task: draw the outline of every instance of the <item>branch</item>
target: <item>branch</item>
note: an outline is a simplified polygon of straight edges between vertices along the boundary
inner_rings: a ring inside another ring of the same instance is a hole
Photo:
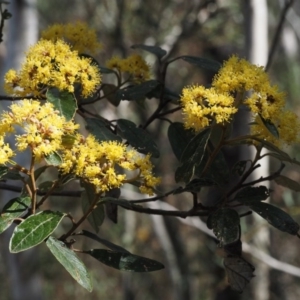
[[[263,263],[274,269],[281,271],[294,276],[300,277],[300,268],[284,262],[280,261],[261,250],[254,246],[247,243],[243,242],[243,252],[248,253]],[[211,237],[216,238],[212,230],[208,229],[206,223],[199,218],[190,218],[186,219],[178,218],[179,221],[189,226],[196,228]],[[147,205],[153,208],[175,209],[177,209],[170,204],[160,201],[154,203],[150,203]]]
[[[60,196],[73,197],[77,197],[75,198],[81,197],[81,195],[82,191],[78,191],[80,190],[76,191],[67,191],[53,192],[52,191],[51,196]],[[22,192],[22,187],[17,186],[9,184],[2,182],[0,182],[0,190],[8,190],[13,192],[20,193]],[[37,191],[37,195],[40,196],[44,196],[48,193],[46,192],[42,192],[38,190]]]
[[[27,99],[41,100],[45,100],[46,99],[42,99],[31,96],[25,96],[19,97],[21,96],[15,97],[17,96],[12,96],[0,95],[0,102],[1,100],[12,101],[17,101]]]
[[[284,169],[285,165],[282,163],[280,167],[277,171],[270,175],[265,177],[262,177],[258,179],[247,183],[241,184],[241,186],[239,187],[251,186],[264,181],[270,181],[275,179],[280,175],[282,170]]]
[[[284,22],[288,11],[291,6],[293,5],[294,1],[295,0],[287,0],[286,2],[285,0],[285,5],[282,11],[281,15],[280,20],[277,26],[274,38],[273,39],[268,58],[267,64],[265,69],[266,71],[269,69],[274,57],[275,52],[277,45],[278,47],[278,42],[283,29]]]
[[[134,211],[136,212],[149,214],[154,215],[169,216],[173,216],[183,218],[185,218],[193,216],[208,216],[209,214],[208,210],[204,211],[200,211],[192,209],[188,211],[170,210],[166,210],[147,208],[143,207],[139,205],[136,205],[129,203],[129,205],[120,205],[118,206],[125,208],[123,209]]]

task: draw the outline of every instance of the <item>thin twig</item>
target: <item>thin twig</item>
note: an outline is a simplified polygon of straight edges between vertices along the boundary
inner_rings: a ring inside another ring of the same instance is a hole
[[[73,220],[73,225],[71,229],[65,234],[64,234],[58,239],[64,241],[80,226],[83,223],[96,207],[97,205],[98,199],[99,201],[100,194],[95,194],[95,197],[91,204],[89,208],[83,215],[79,220],[80,221],[76,222],[75,224]]]
[[[288,11],[291,6],[293,5],[294,1],[295,0],[287,0],[286,2],[285,0],[285,5],[282,11],[279,23],[278,24],[276,30],[275,35],[273,39],[272,44],[270,48],[270,52],[269,52],[267,64],[265,70],[268,71],[270,67],[274,57],[275,51],[278,45],[279,39],[282,32],[285,19]]]

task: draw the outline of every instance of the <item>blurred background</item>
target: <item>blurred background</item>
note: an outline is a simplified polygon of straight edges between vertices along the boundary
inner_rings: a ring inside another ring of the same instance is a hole
[[[90,257],[80,256],[90,271],[94,281],[94,289],[91,294],[78,285],[42,244],[30,251],[12,255],[7,251],[11,230],[0,235],[0,299],[7,300],[52,299],[63,300],[72,299],[157,300],[256,299],[260,300],[275,299],[300,299],[300,278],[299,239],[270,228],[265,221],[248,218],[242,221],[242,241],[246,243],[244,257],[256,267],[256,275],[241,295],[229,290],[216,241],[206,231],[200,219],[190,220],[185,224],[174,218],[144,215],[119,209],[118,225],[107,219],[101,227],[99,236],[124,247],[133,253],[161,261],[165,266],[164,270],[148,274],[126,273],[105,266]],[[253,62],[266,67],[270,51],[275,51],[268,69],[272,82],[287,92],[287,106],[300,115],[299,106],[300,59],[299,55],[300,29],[300,1],[277,1],[254,0],[233,1],[227,0],[162,0],[158,1],[144,0],[50,0],[12,0],[6,7],[14,16],[5,24],[4,41],[0,46],[0,74],[2,79],[7,69],[19,67],[27,48],[38,40],[40,31],[55,23],[65,23],[83,21],[96,30],[104,49],[95,57],[102,66],[113,54],[125,57],[132,53],[131,44],[158,45],[168,52],[166,59],[184,55],[190,55],[209,58],[221,62],[234,53]],[[156,171],[163,177],[162,188],[167,191],[175,187],[174,173],[177,163],[167,140],[168,122],[155,122],[149,129],[158,142],[162,157],[154,162],[157,166]],[[196,83],[208,85],[213,75],[198,69],[180,60],[170,65],[166,80],[166,86],[179,95],[184,86]],[[108,103],[102,103],[96,107],[104,117],[126,117],[141,125],[155,106],[149,99],[143,107],[124,101],[118,109]],[[274,184],[269,187],[273,190],[270,202],[281,207],[292,215],[300,223],[300,198],[298,194]],[[81,210],[79,199],[52,197],[48,204],[51,209],[63,210],[79,217]],[[180,209],[190,209],[191,199],[180,194],[180,197],[168,197],[167,203]],[[300,178],[297,168],[288,165],[283,173],[299,182]],[[265,161],[257,177],[276,169],[273,162]],[[100,246],[77,238],[76,247],[86,249],[95,248]],[[157,73],[154,56],[139,51],[152,66],[153,79]],[[300,159],[300,145],[287,149],[291,156]],[[1,207],[11,198],[18,194],[1,193],[0,203]],[[124,194],[128,197],[142,198],[132,192],[124,190]],[[244,148],[243,153],[233,154],[243,158],[250,151]],[[240,128],[237,120],[235,131],[242,133],[247,129]],[[175,114],[171,119],[180,121],[180,114]],[[66,222],[59,230],[63,231],[70,225]],[[1,101],[2,109],[9,104]],[[284,25],[277,30],[282,19]],[[104,81],[109,82],[110,78],[104,76]],[[79,186],[69,186],[71,190]]]

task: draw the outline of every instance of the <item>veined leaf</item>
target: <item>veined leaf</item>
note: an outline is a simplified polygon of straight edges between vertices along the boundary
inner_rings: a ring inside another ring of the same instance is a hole
[[[14,231],[9,244],[9,248],[11,253],[15,253],[23,251],[31,248],[43,242],[57,227],[65,215],[60,212],[46,211],[42,211],[38,213],[30,216],[17,226]]]
[[[122,247],[115,244],[111,242],[101,238],[97,235],[85,230],[80,231],[82,232],[76,233],[79,235],[83,235],[96,241],[102,244],[110,249],[114,251],[127,253],[131,253]]]
[[[250,206],[249,202],[247,205],[248,206],[263,218],[267,220],[269,224],[270,224],[276,228],[284,232],[286,232],[292,235],[296,235],[298,233],[299,229],[299,224],[294,221],[291,216],[282,210],[270,204],[262,202],[253,202]]]
[[[193,130],[189,130],[185,129],[183,123],[177,122],[175,122],[171,124],[170,125],[168,129],[168,137],[173,151],[177,159],[180,161],[182,155],[186,147],[194,136]]]
[[[270,191],[267,187],[263,186],[260,186],[256,187],[246,187],[242,189],[238,192],[237,193],[234,198],[233,201],[237,201],[241,203],[248,204],[252,202],[258,201],[262,201],[267,199],[270,195]]]
[[[200,68],[216,72],[218,72],[221,66],[222,65],[218,62],[210,59],[197,57],[193,56],[182,56],[181,59]]]
[[[152,80],[141,83],[141,84],[128,87],[121,89],[117,90],[116,97],[121,100],[136,101],[144,99],[147,94],[156,88],[159,84],[159,82],[155,80]]]
[[[121,270],[125,271],[138,272],[150,272],[160,270],[164,268],[162,264],[154,260],[135,255],[128,253],[121,252],[103,249],[93,249],[86,252],[99,261],[108,266]]]
[[[14,219],[19,217],[25,212],[26,212],[31,203],[31,198],[26,196],[24,197],[19,197],[11,199],[3,208],[1,213],[0,220],[0,233],[4,232],[12,223]]]
[[[87,124],[86,128],[88,129],[90,133],[94,135],[99,142],[102,141],[117,141],[121,142],[122,140],[120,137],[115,134],[110,130],[106,127],[106,123],[105,122],[95,118],[85,118],[85,120]]]
[[[117,88],[115,85],[111,84],[103,84],[102,87],[103,92],[107,100],[112,104],[117,107],[120,103],[121,100],[116,97],[116,93],[118,89]]]
[[[141,128],[137,128],[135,124],[135,123],[125,119],[120,119],[116,122],[120,130],[118,132],[120,136],[127,140],[130,145],[137,149],[137,151],[144,154],[151,153],[154,158],[158,158],[159,156],[159,151],[157,146],[150,135],[146,131]]]
[[[105,217],[104,206],[103,204],[98,204],[97,206],[91,213],[88,217],[89,222],[97,233],[99,232],[99,228],[102,224],[104,220]],[[94,201],[96,196],[93,188],[90,184],[84,183],[84,187],[85,189],[82,193],[81,195],[82,205],[83,212],[86,213]]]
[[[278,130],[274,124],[269,120],[264,119],[259,113],[259,115],[264,125],[269,131],[272,135],[278,139],[279,139],[279,134]]]
[[[55,109],[59,111],[61,115],[65,117],[66,121],[70,121],[74,116],[77,109],[77,104],[75,99],[73,93],[72,93],[65,91],[61,91],[56,88],[49,88],[46,94],[47,101],[48,101],[54,105]]]
[[[187,184],[184,188],[180,187],[176,189],[173,193],[174,194],[178,194],[184,192],[189,192],[196,193],[200,192],[202,187],[204,187],[216,185],[216,184],[212,179],[208,178],[195,178]]]
[[[106,202],[104,203],[106,210],[106,214],[107,216],[112,222],[117,223],[118,221],[118,207],[116,204],[108,202]],[[105,193],[105,197],[111,197],[115,199],[119,199],[121,192],[120,188],[113,188]]]
[[[281,175],[277,176],[274,181],[278,184],[282,186],[286,187],[294,191],[299,192],[300,192],[300,184],[297,182],[285,176]]]
[[[21,176],[18,170],[8,168],[8,167],[2,165],[1,167],[0,165],[0,179],[5,180],[19,180],[23,179],[23,176]]]
[[[70,249],[62,242],[50,236],[45,243],[51,252],[55,257],[63,266],[69,273],[79,284],[90,292],[93,290],[91,278],[85,266],[82,261],[78,258],[74,252]]]
[[[222,186],[223,186],[227,185],[230,179],[230,170],[228,166],[228,164],[223,154],[222,150],[220,150],[213,161],[211,163],[205,173],[204,176],[212,179],[217,185]],[[203,163],[197,166],[195,170],[195,175],[201,178],[206,164],[206,157],[209,155],[207,151],[206,152],[203,157],[202,161]],[[209,146],[213,147],[212,145]],[[212,148],[209,149],[212,150]]]
[[[247,164],[250,161],[246,160],[241,160],[243,161],[239,161],[233,166],[232,171],[232,173],[238,175],[238,176],[242,176],[246,168]]]
[[[178,167],[175,173],[175,178],[176,182],[182,181],[186,183],[190,181],[195,172],[195,168],[200,165],[204,157],[208,141],[210,130],[206,129],[194,137],[187,146],[184,151],[181,158],[182,166]]]
[[[214,233],[220,242],[221,246],[238,241],[240,234],[239,224],[240,226],[240,219],[238,214],[235,210],[227,208],[219,209],[209,216],[207,223],[208,228],[212,229]]]
[[[114,70],[101,66],[99,66],[100,73],[105,74],[110,74],[115,73]]]
[[[60,155],[56,152],[52,152],[54,153],[49,154],[46,156],[44,158],[48,165],[57,166],[58,166],[62,163],[62,159]]]
[[[168,53],[163,49],[157,46],[152,46],[140,44],[135,44],[137,45],[132,45],[131,48],[136,49],[141,49],[153,54],[159,59],[160,59]]]
[[[242,293],[244,290],[246,286],[254,276],[253,272],[254,272],[255,268],[243,258],[238,256],[229,256],[224,259],[224,266],[227,274],[228,280],[229,283],[232,289],[240,293]]]

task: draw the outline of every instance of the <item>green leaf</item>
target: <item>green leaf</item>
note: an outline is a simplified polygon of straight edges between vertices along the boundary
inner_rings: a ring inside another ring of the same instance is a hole
[[[94,135],[99,142],[104,141],[117,141],[121,142],[122,141],[121,137],[118,136],[114,134],[111,130],[107,128],[107,124],[103,121],[99,119],[93,118],[85,118],[85,120],[87,124],[86,128],[88,129],[90,133]]]
[[[83,235],[96,241],[102,244],[110,249],[118,252],[129,253],[131,253],[122,247],[115,244],[111,242],[101,238],[98,236],[97,235],[85,230],[82,230],[82,231],[76,234],[77,235]]]
[[[58,166],[62,163],[62,159],[60,155],[56,152],[54,152],[44,157],[45,160],[48,165],[57,166]]]
[[[135,44],[137,45],[132,45],[131,48],[136,49],[141,49],[153,54],[160,60],[161,58],[167,54],[167,52],[163,49],[157,46],[151,46],[140,44]]]
[[[97,205],[97,206],[91,213],[87,218],[89,222],[97,233],[99,232],[99,228],[102,224],[105,217],[104,206],[102,203]],[[83,213],[86,213],[89,209],[91,205],[94,201],[97,195],[95,194],[93,186],[90,184],[84,183],[84,187],[85,189],[81,194],[82,205]]]
[[[163,101],[170,102],[174,104],[179,104],[180,95],[179,94],[172,91],[161,84],[160,83],[157,87],[148,93],[146,94],[146,98],[150,99],[154,98],[159,99],[162,97]],[[163,92],[162,94],[162,90],[163,88]]]
[[[59,185],[60,187],[67,184],[68,183],[76,178],[76,175],[75,175],[71,173],[69,174],[59,174]]]
[[[117,107],[120,103],[121,100],[117,97],[116,98],[116,93],[118,89],[117,86],[116,86],[112,84],[103,84],[102,86],[102,90],[107,100],[112,104]]]
[[[185,129],[183,123],[177,122],[173,122],[175,123],[171,123],[168,129],[168,138],[171,145],[173,151],[177,159],[180,161],[182,155],[186,147],[194,136],[195,136],[192,130],[189,130]]]
[[[250,186],[242,189],[238,192],[236,194],[233,200],[233,201],[237,201],[244,204],[250,204],[253,202],[266,200],[270,195],[270,190],[266,187],[265,186],[251,187]]]
[[[232,171],[232,173],[238,175],[238,176],[242,176],[245,171],[248,161],[249,160],[241,160],[243,161],[239,161],[233,166]]]
[[[211,178],[214,182],[221,186],[227,185],[230,179],[230,170],[224,156],[222,152],[222,150],[220,150],[213,161],[212,161],[210,165],[205,173],[205,177]],[[196,167],[195,171],[195,175],[202,177],[203,170],[206,164],[207,163],[203,163]],[[207,151],[204,157],[203,162],[206,162],[206,159],[205,159],[208,155]]]
[[[109,219],[116,224],[118,221],[118,207],[116,204],[108,202],[105,202],[106,214]],[[120,188],[113,188],[105,193],[105,197],[111,197],[117,199],[119,199],[121,194],[121,192]]]
[[[232,289],[240,293],[242,293],[244,290],[246,286],[254,276],[253,273],[255,269],[251,264],[241,257],[237,256],[229,256],[224,259],[224,265],[227,275],[229,284]]]
[[[288,161],[292,161],[292,160],[289,155],[285,152],[281,150],[277,147],[271,143],[263,139],[257,137],[253,137],[253,139],[259,142],[267,149],[280,155],[280,159],[283,160]]]
[[[62,242],[50,236],[45,243],[51,252],[55,257],[63,266],[69,273],[79,284],[90,292],[93,290],[91,278],[85,266],[82,261],[78,258],[74,252],[70,249]]]
[[[45,193],[47,192],[53,187],[54,183],[53,181],[45,181],[43,182],[38,185],[38,189],[40,192]]]
[[[123,89],[119,89],[116,94],[116,97],[121,100],[125,100],[132,101],[130,100],[136,101],[144,99],[147,94],[156,88],[159,84],[159,82],[155,80],[150,80],[134,86],[130,86]]]
[[[125,119],[120,119],[116,122],[119,128],[118,132],[121,137],[127,140],[130,145],[134,147],[137,151],[144,154],[151,153],[153,158],[158,158],[159,156],[159,151],[157,146],[150,135],[146,131],[141,128],[137,128],[135,124],[135,123]]]
[[[15,228],[9,244],[9,248],[11,253],[15,253],[27,250],[43,242],[57,227],[65,215],[60,212],[46,211],[42,211],[38,213],[30,216],[21,223]]]
[[[49,88],[46,94],[47,101],[48,101],[54,105],[55,109],[59,111],[61,115],[65,117],[66,121],[70,121],[74,116],[76,112],[77,108],[77,104],[73,94],[69,92],[65,91],[61,91],[56,88]]]
[[[0,217],[0,233],[4,232],[12,223],[14,219],[20,217],[23,213],[27,211],[28,208],[31,204],[31,198],[26,196],[24,197],[19,197],[11,199],[3,208]]]
[[[278,130],[274,124],[269,120],[264,119],[259,113],[259,115],[264,125],[269,131],[272,135],[278,139],[279,139],[279,134]]]
[[[135,255],[128,253],[121,252],[103,249],[93,249],[86,252],[96,259],[106,265],[117,269],[125,271],[138,272],[150,272],[160,270],[164,268],[162,264],[154,260]]]
[[[293,159],[286,154],[284,155],[276,153],[271,153],[273,152],[269,153],[268,154],[268,155],[277,159],[280,161],[285,161],[290,163],[293,164],[300,166],[300,162],[295,159]]]
[[[269,224],[270,224],[276,228],[284,232],[286,232],[292,235],[296,235],[298,233],[299,229],[299,225],[292,219],[290,215],[285,212],[277,207],[267,203],[261,202],[255,202],[246,205],[258,214],[263,218],[267,220]]]
[[[184,187],[185,188],[180,187],[176,189],[173,193],[174,194],[178,194],[184,192],[190,192],[195,193],[200,192],[202,187],[204,187],[216,185],[216,183],[212,180],[209,178],[199,178],[201,179],[195,178]]]
[[[0,174],[0,178],[3,180],[22,180],[24,177],[20,175],[19,171],[14,169],[9,169],[8,167],[4,166],[2,167],[1,165]]]
[[[114,70],[101,66],[99,66],[100,73],[105,74],[110,74],[115,73]]]
[[[221,66],[221,65],[219,62],[209,59],[197,57],[191,56],[182,56],[180,58],[187,62],[196,66],[203,69],[209,70],[214,72],[218,72]]]
[[[190,181],[193,176],[195,171],[196,166],[200,165],[203,159],[209,138],[210,130],[206,129],[195,136],[190,142],[185,149],[182,155],[181,159],[182,165],[178,167],[175,174],[175,178],[176,182],[182,181],[186,183]]]
[[[76,141],[77,139],[76,135],[74,134],[66,134],[62,136],[62,141],[61,143],[64,148],[71,149]]]
[[[279,175],[274,181],[279,185],[286,187],[294,191],[299,192],[300,192],[300,184],[297,182],[285,176],[281,175]]]
[[[49,167],[50,166],[46,165],[41,167],[40,167],[34,171],[35,180],[37,180]]]
[[[9,168],[3,165],[1,165],[0,168],[0,178],[1,180],[3,176],[8,173],[9,169]]]
[[[214,233],[220,242],[221,246],[232,243],[238,240],[240,236],[240,228],[239,230],[240,223],[240,219],[238,214],[235,210],[228,208],[220,208],[208,217],[207,224],[208,228],[213,230]]]

